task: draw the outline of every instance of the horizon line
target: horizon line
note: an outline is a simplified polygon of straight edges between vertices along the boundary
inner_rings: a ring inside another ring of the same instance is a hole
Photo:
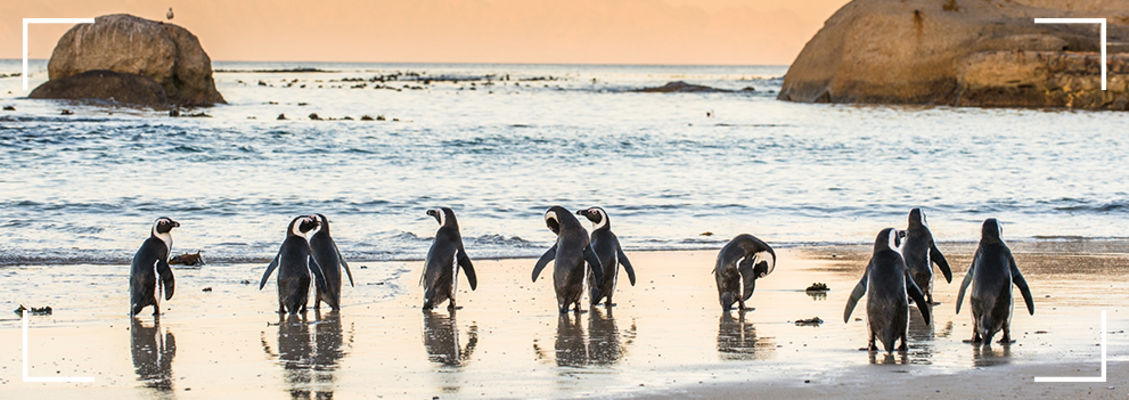
[[[219,63],[316,63],[339,64],[399,64],[404,65],[408,64],[459,65],[528,65],[585,66],[615,66],[664,67],[668,66],[689,67],[787,67],[792,64],[742,64],[738,63],[728,64],[723,63],[713,64],[673,63],[649,63],[643,62],[637,63],[577,62],[532,62],[502,61],[346,61],[338,60],[334,61],[314,60],[212,60],[212,64]],[[22,62],[22,58],[8,58],[0,57],[0,61]],[[29,58],[28,61],[49,61],[49,58]]]

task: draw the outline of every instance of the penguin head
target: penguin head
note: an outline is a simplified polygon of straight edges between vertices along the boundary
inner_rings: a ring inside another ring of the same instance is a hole
[[[544,216],[547,227],[555,234],[559,235],[562,222],[568,221],[570,219],[576,221],[564,207],[558,205],[552,207],[547,210]]]
[[[440,226],[453,226],[457,227],[457,221],[453,212],[453,210],[448,207],[439,207],[441,208],[429,209],[426,213],[436,219],[436,220]]]
[[[288,234],[292,235],[305,237],[309,232],[318,227],[318,221],[316,216],[303,215],[293,219],[289,226]]]
[[[891,250],[896,251],[900,253],[901,240],[906,236],[906,232],[895,228],[884,228],[877,236],[874,246],[874,250],[876,253],[880,251]]]
[[[172,229],[181,226],[178,222],[171,219],[167,217],[161,217],[155,220],[152,230],[152,235],[156,236],[164,234],[168,234]]]
[[[1002,226],[996,218],[988,218],[983,222],[982,229],[982,241],[990,241],[988,242],[1002,241]]]
[[[582,210],[578,210],[575,214],[583,216],[593,223],[594,227],[593,229],[600,229],[609,225],[609,220],[605,211],[599,207],[592,207]]]
[[[927,223],[926,218],[924,211],[919,208],[914,208],[910,211],[908,219],[910,227],[923,226],[928,227]]]
[[[319,228],[320,227],[319,231],[328,234],[329,232],[329,222],[327,217],[324,214],[318,213],[311,216],[311,217],[315,218],[318,223]]]

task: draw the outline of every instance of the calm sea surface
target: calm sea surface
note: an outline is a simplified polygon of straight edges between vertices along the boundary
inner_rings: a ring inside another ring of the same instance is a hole
[[[543,211],[555,203],[573,209],[597,205],[606,209],[627,250],[715,248],[738,233],[750,232],[775,245],[871,242],[881,227],[903,226],[909,208],[923,206],[939,241],[976,241],[983,218],[1000,217],[1011,240],[1126,237],[1129,224],[1128,113],[795,104],[775,100],[785,66],[635,66],[247,63],[216,62],[216,84],[230,104],[202,110],[209,117],[169,118],[166,113],[25,99],[18,77],[0,78],[0,105],[16,107],[0,114],[0,263],[125,263],[148,233],[153,218],[167,215],[183,223],[175,233],[174,252],[202,250],[209,262],[267,260],[274,254],[293,215],[318,212],[329,215],[335,236],[347,258],[362,260],[418,259],[424,256],[437,224],[424,213],[429,207],[450,206],[457,213],[469,254],[477,258],[539,255],[553,239],[541,220]],[[635,89],[660,86],[674,80],[735,91],[706,93],[639,93]],[[44,61],[32,63],[31,87],[46,79]],[[0,75],[20,72],[19,61],[0,61]],[[315,68],[325,72],[262,72],[262,69]]]

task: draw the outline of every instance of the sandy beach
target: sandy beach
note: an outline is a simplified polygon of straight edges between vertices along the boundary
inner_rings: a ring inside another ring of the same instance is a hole
[[[634,288],[621,281],[615,307],[558,317],[550,281],[528,282],[533,259],[476,260],[479,290],[459,287],[460,310],[451,315],[444,309],[422,314],[418,275],[423,262],[352,262],[357,286],[343,290],[343,310],[278,321],[273,283],[260,292],[254,284],[266,265],[235,264],[176,269],[176,296],[163,304],[159,322],[145,314],[132,323],[127,316],[126,265],[19,266],[3,268],[6,307],[51,305],[54,315],[30,317],[30,376],[94,376],[93,384],[21,382],[20,320],[14,313],[1,321],[0,389],[8,398],[212,398],[216,396],[248,398],[308,397],[377,398],[570,398],[582,397],[705,398],[747,396],[762,398],[807,397],[890,397],[906,393],[906,385],[925,398],[1129,397],[1125,368],[1129,359],[1129,308],[1125,307],[1129,255],[1123,242],[1039,241],[1012,245],[1036,300],[1036,314],[1016,313],[1012,323],[1016,344],[982,349],[960,342],[970,336],[970,314],[953,315],[953,300],[974,248],[972,244],[942,245],[954,269],[954,283],[936,282],[935,325],[925,327],[919,316],[911,321],[910,352],[889,357],[857,350],[865,345],[865,306],[857,308],[849,324],[841,321],[843,306],[870,252],[865,246],[781,248],[777,271],[759,282],[748,313],[720,312],[711,271],[714,251],[629,252],[640,279]],[[1109,382],[1092,384],[1035,384],[1033,376],[1098,376],[1099,312],[1108,310]],[[829,284],[827,296],[806,294],[803,289],[815,281]],[[822,326],[797,326],[794,321],[814,317],[824,319]]]

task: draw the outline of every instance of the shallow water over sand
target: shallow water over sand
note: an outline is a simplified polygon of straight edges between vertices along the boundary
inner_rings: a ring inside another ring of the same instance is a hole
[[[29,384],[20,382],[19,319],[0,320],[0,342],[13,344],[0,348],[0,389],[19,398],[45,393],[64,398],[206,398],[215,396],[257,398],[324,396],[397,398],[606,397],[685,388],[700,384],[751,379],[801,385],[805,379],[823,383],[873,362],[914,375],[931,375],[1007,366],[1092,361],[1097,368],[1099,309],[1108,309],[1109,359],[1129,361],[1126,252],[1095,254],[1016,253],[1036,300],[1036,316],[1017,312],[1012,321],[1016,344],[980,349],[960,342],[972,333],[967,309],[953,316],[953,303],[958,284],[937,283],[934,327],[923,326],[918,315],[911,326],[911,351],[888,358],[856,350],[865,345],[866,322],[841,320],[845,298],[859,277],[867,255],[862,248],[814,248],[781,250],[778,269],[759,283],[750,304],[756,309],[745,314],[720,312],[710,271],[715,252],[629,252],[640,278],[635,288],[622,281],[616,295],[618,306],[558,317],[550,281],[528,282],[533,259],[477,260],[479,290],[459,289],[460,310],[451,316],[444,308],[421,314],[421,290],[415,285],[422,262],[353,262],[357,287],[343,289],[344,310],[278,320],[273,283],[260,292],[253,284],[265,265],[210,265],[197,269],[177,269],[177,291],[156,325],[149,314],[133,325],[126,316],[126,266],[89,266],[13,267],[0,270],[7,292],[3,304],[52,305],[54,316],[31,318],[31,375],[36,376],[95,376],[95,384]],[[963,278],[971,247],[941,247],[954,267],[954,281]],[[807,295],[802,289],[817,280],[832,287],[826,296]],[[818,327],[796,326],[792,321],[818,316],[827,322]],[[853,317],[865,319],[865,306],[861,302]]]

